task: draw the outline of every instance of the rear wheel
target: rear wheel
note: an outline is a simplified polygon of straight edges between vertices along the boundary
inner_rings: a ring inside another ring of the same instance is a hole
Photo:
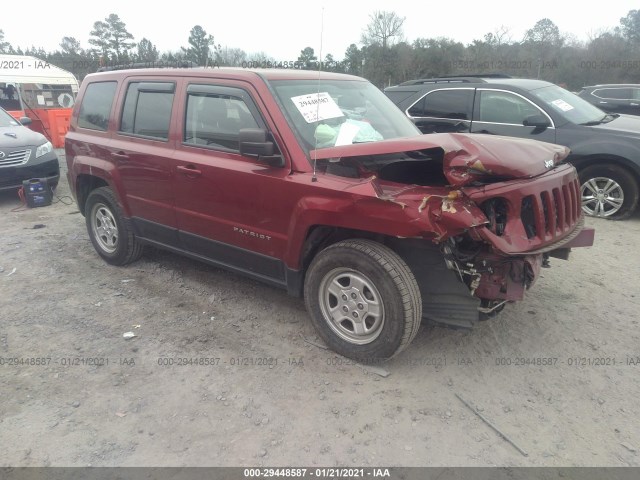
[[[138,259],[142,254],[143,248],[135,237],[127,219],[125,218],[112,190],[107,187],[101,187],[92,191],[87,198],[85,210],[86,214],[85,218],[89,236],[94,247],[99,255],[108,263],[115,265],[125,265]]]
[[[607,164],[595,165],[586,168],[579,173],[581,186],[582,210],[587,215],[619,220],[629,217],[635,209],[638,203],[638,185],[633,175],[619,166]]]
[[[366,362],[372,360],[389,359],[407,347],[415,336],[421,323],[422,303],[417,283],[407,264],[391,249],[374,241],[354,239],[339,242],[320,252],[314,259],[307,272],[305,280],[305,301],[313,323],[319,334],[332,349],[343,356]]]

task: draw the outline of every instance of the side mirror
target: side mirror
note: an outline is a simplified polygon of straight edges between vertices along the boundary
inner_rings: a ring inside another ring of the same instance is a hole
[[[241,155],[257,156],[259,161],[264,161],[272,166],[280,167],[284,167],[284,160],[281,155],[275,152],[275,146],[273,142],[268,139],[268,132],[263,129],[240,129],[239,134],[239,150]]]
[[[274,146],[273,142],[269,141],[267,131],[262,129],[240,129],[239,134],[239,150],[241,155],[258,156],[272,156],[274,151]]]
[[[522,125],[531,127],[542,128],[546,128],[550,126],[550,122],[549,122],[548,118],[540,114],[532,115],[525,118]]]
[[[32,119],[28,117],[21,117],[19,120],[20,124],[24,126],[26,126],[32,124]]]

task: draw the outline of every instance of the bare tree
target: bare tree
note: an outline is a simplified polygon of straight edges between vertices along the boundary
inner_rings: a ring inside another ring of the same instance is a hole
[[[499,26],[493,33],[493,37],[495,40],[497,47],[504,44],[508,44],[512,43],[512,36],[508,27],[504,25]]]
[[[257,66],[263,65],[269,62],[275,62],[275,58],[262,51],[259,52],[253,52],[248,54],[246,59],[248,63],[252,63]]]
[[[620,34],[619,27],[618,29],[609,27],[603,28],[591,29],[586,32],[586,39],[587,37],[586,43],[587,45],[591,43],[601,37],[608,36],[616,36]]]
[[[403,36],[403,24],[406,17],[399,17],[395,12],[381,11],[375,11],[370,17],[370,21],[362,35],[362,42],[365,46],[380,45],[384,49],[394,44],[397,40],[401,40]]]
[[[242,63],[246,61],[247,57],[247,53],[243,50],[239,48],[233,48],[226,46],[220,48],[217,54],[216,59],[221,66],[226,66],[237,67],[242,65]]]

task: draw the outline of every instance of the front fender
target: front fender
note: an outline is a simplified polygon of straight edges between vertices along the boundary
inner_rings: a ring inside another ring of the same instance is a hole
[[[289,268],[296,269],[300,268],[301,254],[309,231],[316,226],[326,226],[359,231],[399,238],[418,238],[432,241],[437,243],[451,236],[458,235],[467,230],[488,223],[486,217],[478,207],[460,192],[445,188],[436,188],[409,186],[401,189],[389,189],[389,185],[374,178],[367,182],[340,192],[332,191],[330,195],[308,195],[300,198],[293,210],[288,229],[288,243],[285,256],[285,262]]]
[[[578,134],[574,131],[563,135],[559,137],[558,143],[570,146],[571,152],[566,161],[572,164],[579,170],[589,165],[594,164],[596,160],[610,159],[629,169],[640,177],[640,139],[630,139],[623,135],[608,136],[604,139],[599,135],[588,135]]]

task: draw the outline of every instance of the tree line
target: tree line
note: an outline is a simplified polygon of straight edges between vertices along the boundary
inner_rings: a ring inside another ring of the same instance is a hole
[[[572,34],[562,32],[548,17],[537,21],[521,39],[514,39],[508,27],[502,26],[467,45],[450,38],[418,38],[410,42],[405,37],[403,29],[405,19],[390,11],[376,11],[371,14],[358,42],[350,44],[339,61],[330,53],[319,59],[311,46],[301,50],[294,68],[319,69],[363,76],[381,88],[412,79],[451,75],[499,73],[520,77],[544,79],[576,90],[586,84],[607,83],[640,83],[640,10],[630,10],[619,24],[591,33],[587,40],[580,41]],[[80,79],[102,66],[137,63],[187,64],[202,66],[281,66],[277,59],[264,52],[248,53],[241,49],[220,45],[201,25],[195,25],[189,32],[186,46],[161,53],[152,41],[144,37],[137,42],[117,14],[111,14],[103,20],[94,22],[89,39],[90,47],[84,48],[76,38],[64,36],[56,51],[47,51],[40,47],[21,48],[12,46],[0,29],[0,53],[31,55],[70,71]],[[290,62],[284,62],[284,67],[291,67]]]

